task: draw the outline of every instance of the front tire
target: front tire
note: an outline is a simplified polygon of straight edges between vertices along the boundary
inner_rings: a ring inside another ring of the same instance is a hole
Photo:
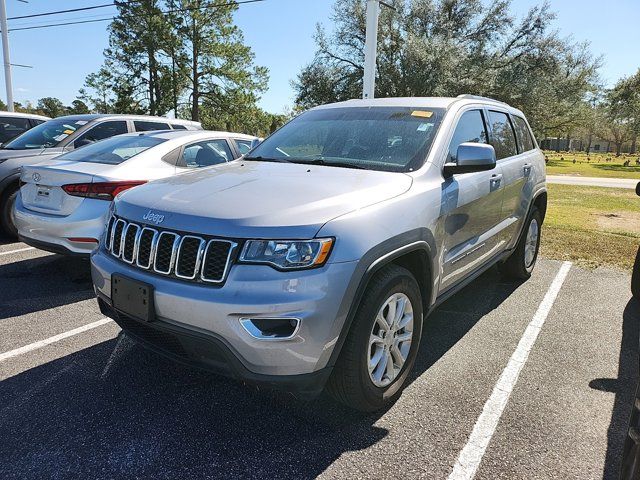
[[[423,315],[422,299],[418,283],[409,271],[396,265],[389,265],[376,274],[368,285],[357,311],[341,353],[327,385],[328,392],[341,403],[360,411],[376,411],[392,401],[401,393],[415,361],[421,336]]]
[[[542,218],[539,210],[534,206],[528,217],[525,229],[515,249],[508,259],[503,263],[499,265],[500,270],[504,277],[516,280],[525,280],[529,279],[534,268],[537,260],[539,250],[541,234]]]
[[[13,214],[13,209],[19,190],[18,186],[9,186],[1,196],[0,194],[0,226],[5,233],[12,238],[17,238],[18,234],[14,221]]]

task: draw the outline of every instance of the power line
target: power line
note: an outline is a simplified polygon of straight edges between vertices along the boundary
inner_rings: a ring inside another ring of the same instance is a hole
[[[107,4],[103,4],[85,7],[81,7],[72,9],[53,11],[39,13],[35,14],[25,15],[21,16],[9,17],[8,20],[14,20],[30,18],[55,15],[66,13],[71,13],[80,11],[84,11],[116,6],[115,1]],[[132,1],[138,1],[136,0],[132,0],[120,3],[132,3]]]
[[[23,27],[11,28],[8,29],[9,32],[14,31],[28,30],[46,28],[71,25],[93,23],[112,20],[116,17],[108,17],[106,18],[91,20],[83,20],[64,22],[42,25],[27,26]],[[159,12],[163,14],[178,13],[197,10],[219,7],[238,5],[263,2],[267,0],[238,0],[229,2],[196,7],[163,11]],[[58,12],[48,12],[48,14],[60,13],[64,11],[60,11]],[[28,18],[28,16],[21,17],[13,17],[14,19],[21,18]],[[85,7],[83,8],[87,9],[90,7]],[[37,14],[41,16],[45,14]],[[131,1],[126,3],[133,3]]]

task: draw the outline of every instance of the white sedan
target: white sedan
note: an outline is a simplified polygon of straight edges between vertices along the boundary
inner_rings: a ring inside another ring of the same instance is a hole
[[[155,179],[163,178],[194,169],[232,161],[248,151],[257,138],[247,135],[223,132],[199,131],[158,131],[121,135],[72,151],[56,158],[36,165],[23,167],[21,177],[22,186],[13,210],[14,219],[21,241],[38,248],[58,253],[87,255],[96,248],[103,232],[111,201],[120,192]]]

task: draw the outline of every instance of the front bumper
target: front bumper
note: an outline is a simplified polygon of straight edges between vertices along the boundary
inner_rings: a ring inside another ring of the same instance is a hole
[[[70,254],[89,255],[97,246],[98,242],[76,241],[69,240],[74,238],[83,239],[94,239],[99,240],[102,236],[108,215],[110,203],[104,200],[84,199],[75,211],[67,216],[61,216],[37,212],[28,209],[23,205],[20,194],[17,196],[14,209],[14,220],[20,239],[26,243],[41,249],[57,253]]]
[[[215,370],[220,370],[214,349],[220,351],[233,375],[252,381],[262,377],[270,384],[276,378],[311,375],[326,368],[347,316],[343,305],[350,303],[345,293],[353,275],[357,262],[328,264],[318,269],[300,271],[280,272],[263,265],[233,265],[223,286],[219,287],[168,278],[126,264],[99,249],[91,256],[92,279],[103,309],[135,337],[140,328],[152,334],[156,330],[171,330],[177,337],[177,342],[187,353],[187,360]],[[154,286],[155,321],[142,323],[115,312],[111,315],[111,276],[114,272]],[[294,336],[290,339],[274,341],[255,338],[241,326],[240,318],[270,318],[274,317],[299,318],[301,322]],[[175,356],[166,343],[161,343],[156,349]],[[197,348],[193,346],[192,337],[199,339]]]

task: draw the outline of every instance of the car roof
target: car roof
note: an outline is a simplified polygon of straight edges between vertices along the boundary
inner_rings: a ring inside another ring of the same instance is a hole
[[[141,115],[119,114],[78,114],[74,115],[67,115],[54,118],[57,120],[70,121],[86,121],[88,122],[99,119],[125,119],[147,121],[158,121],[166,123],[185,125],[200,126],[200,123],[195,121],[180,119],[175,119],[164,117]]]
[[[45,120],[50,120],[50,117],[45,116],[36,114],[19,112],[0,111],[0,116],[7,117],[25,118]]]
[[[462,106],[466,104],[481,104],[503,108],[515,114],[523,115],[521,111],[505,103],[491,98],[472,95],[460,95],[456,97],[398,97],[367,99],[354,99],[315,107],[314,109],[322,109],[346,107],[405,107],[428,108],[439,108],[448,109],[455,105]]]
[[[239,133],[219,131],[199,130],[155,130],[157,131],[135,132],[124,134],[121,136],[147,136],[169,140],[185,137],[196,137],[209,138],[213,137],[226,138],[232,138],[252,140],[258,137]]]

